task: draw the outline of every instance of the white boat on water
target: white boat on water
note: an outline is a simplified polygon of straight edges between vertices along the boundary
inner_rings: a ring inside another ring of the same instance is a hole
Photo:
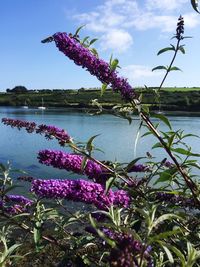
[[[28,104],[27,106],[26,100],[23,107],[22,105],[22,108],[27,109],[28,109]]]
[[[42,97],[42,105],[38,107],[38,109],[43,110],[47,109],[46,108],[44,105],[44,102]]]

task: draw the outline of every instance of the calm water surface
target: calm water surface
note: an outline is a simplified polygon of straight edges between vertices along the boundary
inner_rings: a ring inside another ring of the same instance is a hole
[[[129,162],[134,159],[134,143],[136,136],[139,123],[138,117],[134,117],[133,123],[130,126],[127,121],[111,115],[92,116],[85,113],[73,112],[61,109],[50,109],[43,111],[35,109],[30,109],[26,110],[22,108],[0,107],[0,119],[6,117],[30,121],[33,121],[39,124],[55,125],[66,130],[76,141],[87,141],[91,136],[100,134],[95,140],[95,145],[104,151],[104,153],[99,152],[95,152],[95,156],[101,160],[115,160],[123,162]],[[48,141],[42,136],[35,134],[29,134],[22,130],[13,129],[0,123],[0,131],[1,135],[0,142],[0,162],[5,163],[8,159],[14,168],[19,168],[24,170],[31,176],[42,178],[60,178],[77,177],[77,175],[73,175],[63,170],[59,170],[39,164],[37,158],[38,151],[44,149],[63,149],[68,152],[67,148],[61,148],[55,140]],[[168,117],[175,129],[183,129],[187,133],[191,133],[199,135],[200,123],[200,117],[172,116]],[[151,151],[151,147],[156,141],[152,135],[144,138],[140,138],[137,148],[136,157],[144,156],[147,151],[156,156],[161,160],[166,156],[165,153],[158,150]],[[196,153],[200,152],[200,139],[196,138],[188,138],[188,142]],[[166,125],[161,125],[162,130],[166,129]],[[145,132],[144,128],[141,133]]]

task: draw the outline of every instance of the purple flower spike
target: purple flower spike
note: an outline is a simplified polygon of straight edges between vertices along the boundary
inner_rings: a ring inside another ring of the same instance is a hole
[[[127,207],[130,201],[130,199],[125,191],[121,190],[114,192],[111,190],[105,195],[105,188],[100,184],[87,181],[83,180],[59,180],[55,179],[47,180],[42,180],[38,179],[33,181],[32,184],[31,191],[35,193],[37,196],[46,198],[59,199],[59,198],[64,199],[70,200],[78,202],[84,202],[88,204],[94,204],[97,208],[105,210],[112,205],[119,205],[125,207]]]
[[[73,60],[76,65],[80,65],[88,71],[93,75],[97,77],[101,82],[110,85],[114,91],[119,91],[124,99],[128,101],[132,100],[135,96],[135,93],[131,86],[124,77],[119,77],[116,71],[111,69],[108,63],[101,59],[100,59],[95,55],[87,48],[80,44],[81,43],[77,40],[70,34],[58,32],[52,36],[53,40],[55,41],[56,45],[60,51],[64,53],[69,59]]]
[[[78,174],[84,174],[88,176],[88,178],[93,179],[98,182],[101,183],[105,183],[106,179],[102,179],[107,177],[104,175],[105,171],[101,166],[93,161],[88,159],[87,160],[86,164],[84,169],[82,169],[82,163],[84,159],[85,158],[81,155],[67,153],[61,152],[63,151],[47,150],[41,150],[43,151],[39,151],[38,156],[39,162],[48,166],[52,166],[56,168],[63,169],[68,170],[66,171],[71,171]]]
[[[28,207],[30,207],[33,203],[33,201],[23,196],[19,195],[5,195],[2,201],[0,201],[0,209],[2,209],[6,212],[10,214],[17,214],[21,212],[26,212]]]
[[[142,164],[135,164],[127,171],[130,172],[143,172],[148,171],[146,172],[150,171],[150,167],[148,166],[146,166]]]
[[[33,133],[33,132],[41,134],[44,134],[45,138],[49,139],[53,139],[53,138],[57,139],[60,145],[63,146],[64,146],[65,143],[68,143],[72,141],[72,140],[68,134],[64,129],[60,129],[54,126],[50,126],[42,124],[37,126],[36,124],[37,123],[18,120],[7,118],[2,118],[2,123],[6,124],[5,125],[18,128],[19,130],[23,128],[29,133]]]

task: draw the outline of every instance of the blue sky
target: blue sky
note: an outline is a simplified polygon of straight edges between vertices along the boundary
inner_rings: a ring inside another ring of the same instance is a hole
[[[92,38],[96,37],[100,40],[94,45],[103,59],[109,60],[111,54],[119,59],[121,69],[119,74],[128,78],[132,86],[158,86],[163,76],[163,72],[151,72],[152,68],[158,65],[168,65],[173,52],[170,52],[156,57],[157,51],[175,41],[170,39],[175,31],[177,19],[181,13],[185,19],[185,35],[194,37],[184,40],[186,55],[179,54],[175,65],[181,68],[183,72],[173,71],[164,86],[200,86],[199,66],[200,16],[192,8],[189,0],[74,0],[0,0],[0,33],[1,39],[0,48],[0,92],[18,85],[23,85],[30,89],[54,88],[73,89],[83,87],[87,88],[101,86],[99,81],[81,68],[77,66],[56,49],[54,43],[43,44],[39,41],[59,31],[74,32],[79,25],[87,24],[81,32],[81,38],[88,35]]]

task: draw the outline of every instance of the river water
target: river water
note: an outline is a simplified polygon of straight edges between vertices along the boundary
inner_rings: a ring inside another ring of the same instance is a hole
[[[100,160],[114,160],[128,163],[136,157],[141,157],[146,155],[147,151],[161,160],[166,156],[165,152],[155,149],[151,151],[151,146],[156,143],[156,139],[152,135],[139,139],[136,151],[134,149],[134,145],[140,120],[137,116],[133,117],[133,121],[131,125],[128,124],[128,121],[109,114],[97,116],[92,116],[86,113],[61,109],[48,109],[43,111],[36,109],[28,109],[8,107],[0,107],[0,120],[4,117],[32,121],[41,124],[54,125],[58,127],[66,129],[70,136],[77,141],[86,142],[91,136],[99,134],[94,143],[96,147],[104,151],[104,153],[96,151],[94,156]],[[72,178],[77,176],[63,170],[59,170],[39,164],[37,158],[38,151],[44,149],[53,149],[69,151],[67,148],[61,148],[55,140],[48,141],[43,136],[36,134],[29,134],[23,130],[19,131],[11,128],[0,123],[0,162],[5,163],[9,160],[13,168],[22,169],[29,175],[40,178]],[[199,134],[200,124],[200,117],[194,116],[168,116],[174,129],[182,129],[187,133]],[[188,142],[192,147],[195,153],[200,152],[200,138],[187,138]],[[164,124],[160,124],[160,130],[166,130],[167,128]],[[143,128],[140,135],[147,131]]]

